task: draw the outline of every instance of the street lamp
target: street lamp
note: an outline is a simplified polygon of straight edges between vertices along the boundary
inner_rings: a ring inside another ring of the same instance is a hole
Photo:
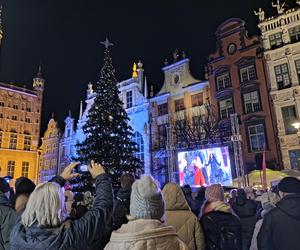
[[[300,123],[298,120],[296,123],[295,121],[292,125],[297,131],[297,135],[299,139],[299,143],[300,141]]]

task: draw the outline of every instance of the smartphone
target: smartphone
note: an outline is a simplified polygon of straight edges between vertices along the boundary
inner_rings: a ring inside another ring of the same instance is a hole
[[[76,168],[76,172],[81,174],[88,173],[88,165],[91,163],[87,162],[89,163],[80,163]]]

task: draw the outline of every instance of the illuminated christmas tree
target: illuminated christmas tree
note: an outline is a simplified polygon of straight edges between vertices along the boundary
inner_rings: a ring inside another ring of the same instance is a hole
[[[78,160],[81,162],[86,162],[92,159],[102,164],[105,168],[107,172],[111,173],[113,183],[116,188],[118,185],[120,176],[125,172],[135,173],[137,169],[140,169],[141,163],[139,159],[135,157],[136,145],[132,140],[133,133],[131,128],[128,124],[129,119],[126,112],[123,107],[123,104],[119,97],[119,92],[115,75],[115,70],[112,64],[112,60],[110,54],[109,47],[113,45],[106,38],[106,41],[101,43],[105,46],[104,55],[104,61],[103,66],[100,72],[100,76],[96,86],[96,94],[93,105],[89,111],[88,119],[83,128],[84,133],[86,138],[83,142],[77,145],[77,150]]]

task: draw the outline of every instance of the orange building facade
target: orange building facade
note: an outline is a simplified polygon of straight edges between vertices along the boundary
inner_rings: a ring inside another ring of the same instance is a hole
[[[262,155],[264,144],[266,148],[266,155],[267,167],[274,168],[279,168],[280,164],[278,145],[275,128],[273,121],[273,115],[269,100],[268,89],[264,66],[262,45],[259,37],[248,38],[244,20],[233,18],[226,21],[219,26],[216,32],[217,44],[216,53],[209,55],[208,70],[212,105],[216,110],[221,122],[222,140],[225,142],[230,142],[231,130],[231,122],[230,115],[234,113],[238,114],[242,143],[242,155],[244,163],[244,168],[246,173],[250,171],[261,167],[262,161]]]

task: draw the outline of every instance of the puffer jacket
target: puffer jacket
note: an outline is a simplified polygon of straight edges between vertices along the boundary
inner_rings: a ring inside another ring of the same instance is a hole
[[[95,178],[96,186],[96,198],[93,207],[80,219],[72,221],[65,221],[60,227],[50,228],[40,228],[35,224],[29,227],[24,227],[20,222],[14,227],[10,236],[11,242],[11,250],[33,250],[31,249],[39,250],[51,249],[55,250],[70,249],[90,250],[95,249],[104,249],[102,245],[107,223],[110,217],[113,206],[113,196],[111,183],[107,174],[101,174]],[[53,181],[60,183],[57,179]]]
[[[10,235],[11,231],[15,225],[17,216],[15,212],[10,206],[10,204],[8,198],[1,191],[0,193],[0,243],[0,250],[6,250],[10,249]]]
[[[130,211],[130,202],[131,188],[121,188],[118,192],[116,196],[114,206],[113,220],[114,226],[113,224],[113,229],[116,230],[120,228],[122,224],[126,224],[128,221],[127,217],[125,216],[129,215]]]
[[[186,201],[183,193],[179,186],[173,183],[167,183],[162,191],[165,202],[166,209],[165,214],[165,224],[167,225],[174,226],[177,232],[180,239],[187,245],[189,250],[201,250],[205,249],[205,241],[203,232],[200,224],[196,216],[192,212]]]
[[[130,220],[127,224],[123,224],[120,229],[112,233],[110,240],[110,242],[106,245],[105,250],[188,250],[187,246],[179,239],[176,232],[173,227],[167,226],[158,220],[144,219],[139,219],[135,220]]]

